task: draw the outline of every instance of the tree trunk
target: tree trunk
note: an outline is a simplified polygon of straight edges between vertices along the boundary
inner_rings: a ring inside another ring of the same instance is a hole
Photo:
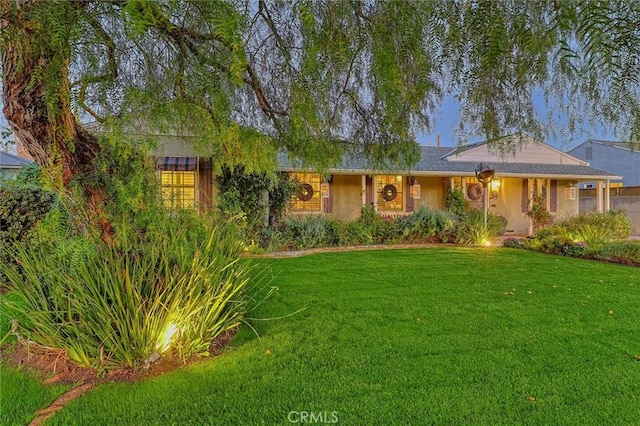
[[[78,176],[96,171],[94,162],[100,151],[100,146],[96,138],[86,131],[71,112],[69,79],[70,47],[63,49],[52,38],[37,18],[31,19],[30,9],[40,7],[43,2],[36,1],[9,6],[5,0],[2,6],[14,8],[8,19],[3,19],[0,26],[5,35],[2,42],[3,113],[15,135],[16,141],[39,165],[52,171],[58,184],[64,189]],[[104,240],[112,234],[112,227],[104,212],[104,205],[107,199],[105,187],[91,187],[84,185],[83,190],[94,224],[101,228]]]

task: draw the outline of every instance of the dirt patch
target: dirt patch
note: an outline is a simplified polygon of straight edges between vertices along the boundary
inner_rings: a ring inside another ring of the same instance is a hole
[[[65,351],[60,349],[48,348],[33,344],[23,344],[17,343],[13,349],[7,352],[3,351],[2,356],[3,361],[10,365],[24,367],[37,373],[42,379],[44,384],[62,383],[67,384],[90,384],[94,385],[103,382],[116,381],[133,382],[147,378],[157,376],[184,366],[208,360],[211,357],[192,357],[183,362],[176,354],[170,355],[163,354],[157,361],[150,364],[148,368],[119,368],[104,370],[79,366],[71,361]],[[210,346],[209,351],[213,357],[222,353],[230,340],[238,330],[234,329],[226,332],[216,338]]]

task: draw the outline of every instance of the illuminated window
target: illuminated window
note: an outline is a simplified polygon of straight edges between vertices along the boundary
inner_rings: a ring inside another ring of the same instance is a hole
[[[173,208],[195,208],[196,204],[195,202],[196,190],[195,184],[196,180],[196,171],[160,171],[162,196],[163,202],[166,207]]]
[[[319,174],[311,173],[291,173],[290,176],[292,180],[297,180],[301,186],[297,194],[293,196],[291,208],[292,211],[302,212],[321,211],[321,180]]]
[[[377,199],[377,203],[378,211],[403,211],[404,189],[403,180],[403,176],[397,175],[376,175]]]

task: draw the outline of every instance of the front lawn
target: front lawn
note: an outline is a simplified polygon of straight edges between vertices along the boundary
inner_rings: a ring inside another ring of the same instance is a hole
[[[632,424],[638,421],[640,402],[640,269],[518,250],[440,247],[416,250],[389,250],[319,254],[305,257],[266,260],[274,275],[272,284],[280,290],[258,308],[257,317],[278,319],[252,322],[261,335],[259,339],[245,326],[232,342],[228,351],[214,361],[198,364],[135,384],[115,383],[100,386],[55,415],[49,424],[230,424],[289,424],[312,420],[349,425],[385,424]],[[2,368],[2,412],[16,409],[5,404],[17,390],[6,386],[6,367]]]

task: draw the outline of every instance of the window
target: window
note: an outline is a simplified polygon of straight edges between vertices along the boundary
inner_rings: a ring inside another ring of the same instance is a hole
[[[572,186],[569,186],[564,188],[564,198],[567,200],[576,200],[577,196],[577,188]]]
[[[378,211],[403,211],[404,190],[403,181],[403,177],[399,175],[376,175],[377,203]]]
[[[292,180],[294,179],[298,181],[301,186],[297,194],[294,195],[292,201],[291,210],[297,212],[317,212],[321,211],[321,180],[319,174],[311,173],[291,173],[290,176]]]
[[[162,196],[163,202],[166,207],[173,208],[195,208],[196,204],[195,202],[196,190],[195,184],[196,180],[196,171],[160,171]]]
[[[592,147],[586,147],[585,152],[586,161],[587,160],[592,160]]]

